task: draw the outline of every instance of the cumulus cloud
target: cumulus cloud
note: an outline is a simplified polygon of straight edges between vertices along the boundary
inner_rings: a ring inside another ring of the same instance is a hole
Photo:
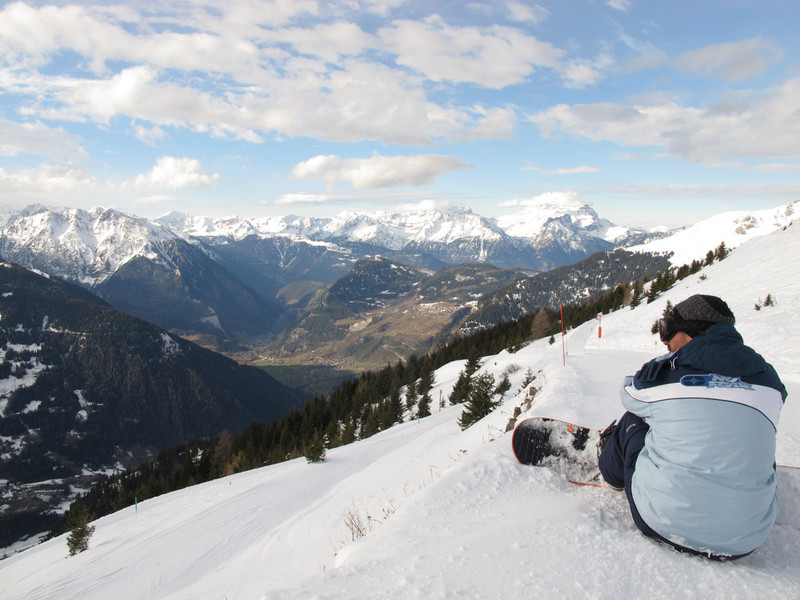
[[[450,89],[441,95],[442,87],[469,84],[496,89],[527,82],[536,71],[551,71],[573,88],[595,84],[603,75],[604,61],[568,59],[565,51],[516,27],[454,25],[435,14],[421,20],[397,19],[369,33],[363,20],[346,21],[355,11],[386,17],[403,4],[403,0],[362,0],[333,6],[311,0],[165,4],[159,11],[144,11],[135,6],[31,6],[18,2],[0,9],[0,53],[9,66],[1,75],[5,91],[34,99],[18,109],[29,118],[110,125],[121,116],[135,122],[128,132],[148,144],[157,145],[171,128],[184,128],[215,137],[262,143],[267,135],[304,137],[341,142],[371,140],[389,143],[425,145],[447,140],[510,138],[517,122],[511,107],[488,107],[483,114]],[[547,9],[513,0],[499,8],[518,23],[537,23],[548,17]],[[56,60],[65,65],[57,76],[42,68]]]
[[[214,186],[218,178],[219,174],[209,175],[201,163],[195,159],[165,156],[158,159],[152,170],[147,173],[138,175],[134,180],[125,183],[124,187],[133,187],[138,189],[147,188],[169,189],[173,190],[186,189],[193,189]]]
[[[260,136],[254,132],[246,110],[225,98],[220,98],[208,93],[171,83],[159,81],[158,72],[149,66],[142,65],[128,68],[106,79],[79,79],[61,78],[44,84],[50,101],[20,110],[24,114],[35,115],[48,119],[83,122],[90,121],[108,124],[117,116],[124,115],[161,126],[177,126],[186,127],[217,137],[236,138],[254,142],[262,141]]]
[[[331,190],[337,180],[349,183],[354,189],[375,189],[397,187],[418,187],[432,184],[441,174],[465,169],[470,167],[464,160],[456,157],[436,155],[398,156],[375,156],[364,159],[352,158],[348,159],[333,155],[319,155],[298,164],[291,171],[291,175],[297,179],[316,181],[324,181]]]
[[[718,75],[730,81],[742,81],[761,75],[766,69],[783,59],[783,50],[774,42],[758,37],[743,41],[710,45],[681,54],[675,61],[676,67],[704,75]]]
[[[529,116],[530,120],[538,125],[545,136],[555,137],[564,135],[601,142],[612,142],[625,146],[660,146],[673,155],[697,162],[711,164],[737,157],[751,157],[760,158],[779,157],[800,158],[800,122],[797,118],[797,99],[800,92],[800,77],[785,82],[764,92],[738,92],[726,95],[715,104],[698,108],[682,106],[676,102],[657,104],[628,104],[600,103],[571,106],[562,104]]]

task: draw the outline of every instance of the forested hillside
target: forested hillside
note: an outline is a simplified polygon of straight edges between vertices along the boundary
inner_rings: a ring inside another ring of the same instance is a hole
[[[119,312],[85,290],[58,280],[47,278],[5,262],[0,269],[0,478],[9,481],[4,494],[11,507],[3,513],[3,541],[13,528],[8,521],[21,514],[46,512],[68,497],[70,483],[81,483],[87,472],[116,465],[133,466],[162,448],[199,437],[217,435],[223,430],[240,431],[254,421],[277,419],[304,400],[299,394],[283,386],[261,369],[245,366],[168,333],[155,326]],[[49,481],[48,499],[31,494],[31,483]]]

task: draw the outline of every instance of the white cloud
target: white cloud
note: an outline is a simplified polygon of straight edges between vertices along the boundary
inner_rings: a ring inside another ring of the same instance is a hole
[[[299,193],[290,193],[284,194],[275,201],[275,204],[280,205],[291,205],[314,204],[319,204],[327,202],[332,198],[325,194],[316,194],[301,192]]]
[[[468,109],[439,105],[428,100],[418,81],[406,74],[378,63],[368,63],[356,60],[344,60],[335,71],[322,75],[306,73],[304,79],[286,81],[276,88],[274,95],[262,102],[255,121],[260,130],[273,130],[291,136],[305,136],[336,141],[378,140],[391,143],[426,145],[432,140],[455,138],[474,125],[476,116]]]
[[[0,167],[0,193],[8,199],[24,197],[30,199],[47,199],[52,200],[53,195],[66,195],[90,192],[96,185],[96,179],[90,175],[85,170],[66,164],[42,163],[36,169],[8,170]]]
[[[475,126],[468,131],[465,136],[469,139],[485,140],[494,139],[508,139],[512,137],[516,128],[518,120],[516,113],[513,107],[503,107],[485,108],[481,106],[474,106],[471,112],[478,116]]]
[[[718,75],[730,81],[742,81],[759,76],[768,68],[783,59],[783,51],[775,42],[758,37],[742,41],[709,45],[683,54],[674,61],[677,67],[703,75]]]
[[[367,12],[381,16],[387,16],[395,9],[405,4],[407,0],[360,0],[360,3]]]
[[[199,161],[195,159],[165,156],[158,159],[152,170],[147,173],[139,175],[132,181],[125,182],[122,187],[170,189],[174,190],[185,189],[193,189],[214,186],[218,178],[219,174],[209,175]]]
[[[514,0],[506,3],[506,9],[511,19],[517,22],[529,22],[535,24],[540,24],[549,18],[551,13],[545,8],[537,4],[529,4]]]
[[[540,41],[518,29],[496,25],[489,27],[457,27],[448,25],[442,18],[434,15],[422,21],[401,20],[393,21],[392,26],[381,29],[378,34],[388,51],[397,55],[397,63],[412,69],[433,81],[446,81],[458,83],[475,83],[485,87],[498,89],[523,82],[539,67],[557,68],[565,53],[549,43]]]
[[[354,56],[376,47],[378,43],[374,36],[366,33],[356,23],[337,22],[318,25],[312,28],[284,28],[268,34],[274,40],[282,43],[289,44],[300,54],[315,56],[330,62],[338,61],[341,56]]]
[[[605,3],[610,7],[618,11],[627,12],[631,7],[631,0],[610,0]]]
[[[55,120],[92,121],[108,125],[115,118],[122,115],[161,126],[187,127],[217,137],[230,137],[256,142],[262,141],[260,136],[254,132],[249,121],[252,117],[244,107],[207,93],[158,80],[158,72],[147,66],[137,66],[122,70],[108,79],[78,79],[60,78],[41,83],[42,91],[50,100],[20,110],[23,114]],[[136,130],[137,136],[144,130]]]
[[[68,133],[62,128],[52,128],[40,122],[30,123],[19,123],[0,118],[0,155],[13,156],[23,154],[33,154],[42,156],[61,157],[67,157],[73,159],[87,157],[87,153],[81,146],[79,137]]]
[[[448,156],[434,155],[400,156],[375,156],[364,159],[348,159],[333,155],[319,155],[296,165],[290,173],[294,178],[315,181],[324,181],[331,190],[337,181],[343,181],[358,189],[375,189],[397,187],[418,187],[432,184],[442,174],[469,168],[464,159]]]
[[[562,104],[530,116],[530,120],[538,125],[545,136],[554,137],[564,135],[601,142],[612,142],[625,146],[661,146],[672,155],[707,164],[714,164],[735,157],[753,157],[760,158],[779,157],[800,158],[800,121],[797,117],[797,99],[800,95],[800,77],[785,82],[765,92],[744,92],[729,94],[715,104],[698,108],[682,106],[674,102],[652,105],[601,103],[571,106]]]
[[[578,191],[572,190],[558,190],[543,193],[531,198],[513,199],[499,203],[500,207],[514,207],[535,208],[550,207],[579,208],[590,203],[584,199]]]
[[[334,6],[311,1],[253,1],[207,2],[167,4],[155,12],[136,6],[31,6],[16,2],[0,10],[0,51],[8,65],[0,75],[5,91],[32,98],[18,109],[29,118],[99,123],[110,128],[120,115],[134,121],[128,133],[153,146],[165,138],[169,128],[185,128],[214,137],[261,143],[268,134],[345,142],[371,140],[389,143],[424,145],[443,140],[510,138],[517,120],[510,107],[488,107],[482,114],[449,90],[442,94],[442,85],[469,83],[496,89],[525,82],[539,68],[554,70],[573,88],[598,82],[603,66],[596,60],[566,62],[564,51],[517,28],[500,26],[454,26],[435,15],[421,21],[398,20],[372,34],[344,18],[360,10],[384,16],[403,4],[402,0],[362,0]],[[547,10],[514,0],[502,7],[522,23],[545,19]],[[300,27],[298,17],[339,15],[323,23]],[[40,67],[58,61],[60,76]]]
[[[155,147],[158,141],[162,140],[166,135],[165,131],[160,127],[146,127],[140,124],[134,124],[134,130],[136,138],[147,144]]]

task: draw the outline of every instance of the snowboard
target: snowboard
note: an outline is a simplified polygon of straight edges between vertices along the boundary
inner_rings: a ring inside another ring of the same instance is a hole
[[[546,467],[563,475],[572,483],[602,487],[602,479],[597,463],[597,446],[600,439],[600,431],[560,420],[541,417],[533,417],[522,421],[516,427],[512,436],[512,446],[515,456],[521,464]]]

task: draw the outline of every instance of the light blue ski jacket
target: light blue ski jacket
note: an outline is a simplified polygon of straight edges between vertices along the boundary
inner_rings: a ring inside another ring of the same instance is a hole
[[[679,545],[715,555],[741,555],[752,551],[765,541],[777,515],[775,456],[775,440],[779,414],[786,397],[786,390],[772,366],[744,343],[733,325],[718,322],[678,351],[650,361],[632,378],[627,378],[621,393],[624,408],[646,420],[650,428],[636,463],[631,490],[634,503],[644,521],[661,536]]]

